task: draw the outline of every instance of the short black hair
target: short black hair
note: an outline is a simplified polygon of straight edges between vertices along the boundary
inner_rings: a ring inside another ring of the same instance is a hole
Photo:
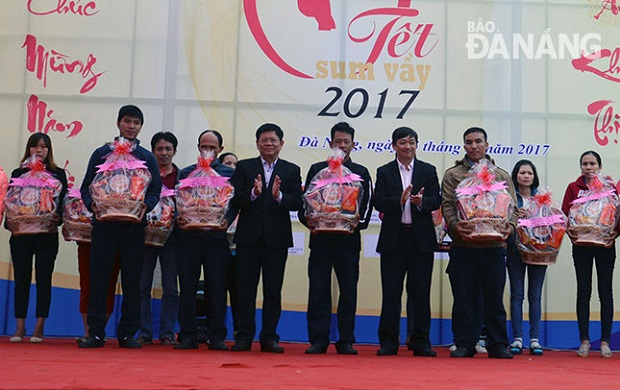
[[[222,135],[216,130],[208,129],[200,133],[200,134],[198,137],[198,145],[200,145],[200,140],[204,134],[211,133],[213,133],[216,137],[218,140],[218,141],[220,148],[223,144],[223,139]]]
[[[220,163],[223,163],[224,159],[229,156],[234,156],[238,161],[238,158],[234,153],[230,152],[226,152],[224,153],[219,155],[218,158],[218,159]]]
[[[592,150],[591,150],[584,152],[580,157],[580,166],[582,161],[582,160],[586,155],[590,155],[594,156],[598,163],[600,169],[601,167],[602,169],[602,160],[600,155],[596,152]]]
[[[348,122],[343,121],[339,122],[332,127],[330,133],[332,142],[336,132],[343,132],[351,135],[352,140],[354,139],[355,131],[356,130],[347,123]]]
[[[117,123],[121,121],[123,117],[127,116],[133,118],[137,118],[139,119],[141,124],[145,123],[144,122],[144,117],[142,112],[137,106],[133,105],[125,105],[119,109],[117,120]]]
[[[472,133],[476,133],[477,132],[483,134],[484,141],[487,142],[487,134],[485,130],[483,128],[479,127],[470,127],[464,132],[463,137],[463,141],[465,141],[465,137],[470,134]]]
[[[284,138],[284,133],[282,129],[277,125],[272,123],[265,123],[258,128],[256,132],[256,141],[258,141],[260,137],[260,135],[266,132],[274,131],[280,140],[280,141]]]
[[[156,144],[162,139],[172,144],[175,152],[177,149],[178,144],[178,140],[175,135],[171,132],[159,132],[155,134],[154,134],[152,138],[151,139],[151,150],[154,151],[155,149]]]
[[[522,159],[517,162],[513,168],[511,176],[514,186],[518,189],[517,175],[521,167],[525,165],[529,165],[532,169],[534,176],[533,182],[530,186],[531,190],[536,190],[539,186],[539,179],[537,171],[535,165],[531,161],[526,159]]]
[[[398,128],[393,131],[392,136],[392,144],[396,143],[399,139],[410,137],[414,138],[416,142],[417,145],[418,141],[418,134],[412,129],[408,127],[403,126]]]

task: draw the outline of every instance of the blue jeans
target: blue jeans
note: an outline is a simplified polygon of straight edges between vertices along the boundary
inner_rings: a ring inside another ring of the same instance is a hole
[[[530,339],[538,339],[539,335],[542,309],[541,308],[541,301],[542,289],[546,272],[547,266],[541,265],[530,265],[523,263],[520,254],[517,249],[512,236],[509,240],[507,260],[507,266],[510,283],[510,307],[513,338],[523,338],[523,308],[525,275],[527,269],[528,279],[528,295],[530,326]]]
[[[163,292],[161,306],[159,337],[160,340],[164,337],[174,338],[174,329],[176,324],[179,309],[178,276],[176,254],[173,243],[169,242],[163,247],[145,246],[144,254],[145,253],[142,271],[140,281],[140,295],[141,305],[140,328],[138,337],[144,337],[153,340],[152,325],[151,300],[151,292],[153,283],[154,271],[159,256],[161,268],[162,286]]]

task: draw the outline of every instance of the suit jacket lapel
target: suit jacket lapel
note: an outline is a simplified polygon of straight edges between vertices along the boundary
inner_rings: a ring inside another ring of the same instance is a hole
[[[420,188],[422,172],[420,172],[421,170],[421,166],[418,160],[414,158],[413,171],[412,180],[412,184],[414,189],[418,189]],[[417,190],[416,193],[418,192]]]
[[[391,169],[394,173],[391,175],[394,179],[396,187],[400,189],[401,194],[404,189],[402,185],[402,181],[400,172],[400,168],[396,159],[394,159],[392,163]]]

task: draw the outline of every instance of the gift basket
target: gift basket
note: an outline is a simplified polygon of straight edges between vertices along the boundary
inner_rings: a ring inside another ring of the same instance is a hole
[[[66,241],[91,242],[92,222],[92,213],[87,210],[81,198],[81,194],[78,188],[71,188],[67,193],[64,200],[63,215],[62,235]]]
[[[608,179],[596,175],[588,186],[589,190],[580,197],[574,200],[569,211],[567,232],[574,245],[608,247],[614,243],[613,234],[617,224],[617,210],[619,202],[618,196],[615,192],[613,183]]]
[[[162,189],[159,201],[153,210],[146,215],[147,225],[145,229],[145,245],[163,247],[166,243],[173,229],[174,215],[175,206],[174,199],[174,191],[162,185]]]
[[[117,221],[140,222],[146,209],[144,200],[148,186],[151,180],[151,174],[144,161],[139,160],[131,153],[137,145],[121,137],[110,144],[111,153],[106,156],[103,164],[96,166],[99,168],[89,188],[93,203],[93,209],[98,220],[105,221]]]
[[[8,179],[6,174],[0,165],[0,220],[1,222],[4,214],[4,201],[6,196],[8,185]]]
[[[6,222],[7,227],[14,235],[45,233],[55,232],[60,219],[57,213],[57,209],[59,205],[59,197],[62,190],[62,183],[51,174],[45,170],[45,165],[41,159],[35,156],[26,159],[23,165],[29,169],[18,178],[12,178],[7,191],[5,200]]]
[[[305,215],[308,226],[312,232],[352,233],[358,225],[360,217],[359,212],[360,205],[363,194],[362,179],[359,175],[353,173],[343,165],[345,155],[342,150],[335,148],[332,155],[327,160],[328,166],[317,173],[313,178],[303,196],[305,207]]]
[[[472,231],[471,238],[476,241],[501,241],[504,235],[499,231],[504,228],[508,222],[513,209],[513,201],[508,190],[505,181],[499,182],[495,180],[495,167],[486,159],[473,166],[469,172],[471,176],[460,182],[456,189],[457,205],[459,219],[464,222],[465,228]]]
[[[550,265],[556,262],[558,253],[567,227],[567,218],[562,212],[560,207],[553,202],[551,196],[551,192],[547,190],[542,190],[532,197],[530,201],[526,203],[522,209],[523,218],[520,218],[518,222],[516,240],[518,249],[521,255],[522,261],[527,264],[536,265]]]
[[[231,200],[234,194],[234,189],[229,183],[227,177],[222,177],[212,169],[211,163],[215,157],[211,154],[199,157],[195,170],[189,174],[187,178],[180,180],[175,192],[178,215],[177,223],[181,229],[215,229],[220,228],[223,222]]]

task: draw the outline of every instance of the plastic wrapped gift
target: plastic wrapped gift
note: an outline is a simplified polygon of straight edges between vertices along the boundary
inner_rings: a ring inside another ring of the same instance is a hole
[[[362,179],[359,175],[353,173],[343,165],[345,154],[341,149],[333,149],[333,155],[327,160],[328,166],[317,173],[306,190],[303,196],[305,207],[305,214],[308,226],[312,232],[331,232],[352,233],[358,225],[360,217],[359,212],[360,205],[363,194]]]
[[[1,222],[3,217],[5,208],[4,205],[4,199],[5,201],[8,185],[8,179],[6,174],[0,165],[0,220]]]
[[[536,265],[550,265],[556,262],[558,253],[567,227],[567,218],[562,212],[560,207],[552,201],[551,192],[547,190],[542,190],[532,197],[530,201],[526,203],[522,209],[523,217],[519,219],[517,229],[517,246],[523,262],[527,264]]]
[[[499,182],[495,180],[495,167],[486,159],[470,168],[470,177],[463,180],[456,188],[457,206],[459,219],[465,222],[465,227],[472,231],[471,238],[477,241],[501,241],[504,235],[499,231],[504,228],[508,222],[513,209],[513,201],[505,181]]]
[[[18,178],[12,178],[7,191],[5,200],[6,224],[9,230],[15,235],[44,233],[55,232],[60,219],[57,210],[60,202],[59,198],[62,187],[62,183],[46,170],[43,161],[35,156],[26,160],[23,165],[30,169]]]
[[[99,168],[89,188],[93,203],[93,209],[98,220],[107,221],[118,221],[141,222],[146,208],[144,200],[148,186],[151,180],[151,175],[144,161],[138,159],[130,152],[135,149],[135,144],[121,137],[110,144],[111,153],[105,157],[105,162],[97,167]]]
[[[228,178],[221,176],[211,168],[211,163],[214,158],[212,154],[207,154],[198,158],[198,162],[194,171],[189,174],[187,178],[180,180],[175,192],[178,215],[177,225],[183,229],[215,229],[220,228],[223,222],[231,200],[234,194],[234,189],[228,182]]]
[[[447,232],[445,220],[443,218],[442,212],[441,208],[433,211],[432,216],[434,228],[435,230],[436,238],[438,245],[442,245]]]
[[[91,242],[92,223],[92,213],[87,210],[81,198],[79,188],[71,188],[67,193],[64,200],[63,215],[63,221],[62,232],[63,236],[66,241]]]
[[[153,210],[146,215],[147,223],[145,230],[145,245],[161,247],[165,245],[173,229],[175,204],[174,201],[174,191],[162,185],[162,189],[159,201]]]
[[[619,201],[618,195],[614,191],[614,186],[610,178],[604,178],[600,176],[595,176],[589,185],[589,190],[580,197],[574,200],[569,211],[568,220],[568,228],[567,232],[572,242],[576,245],[608,247],[614,244],[613,233],[617,225],[617,212]]]

